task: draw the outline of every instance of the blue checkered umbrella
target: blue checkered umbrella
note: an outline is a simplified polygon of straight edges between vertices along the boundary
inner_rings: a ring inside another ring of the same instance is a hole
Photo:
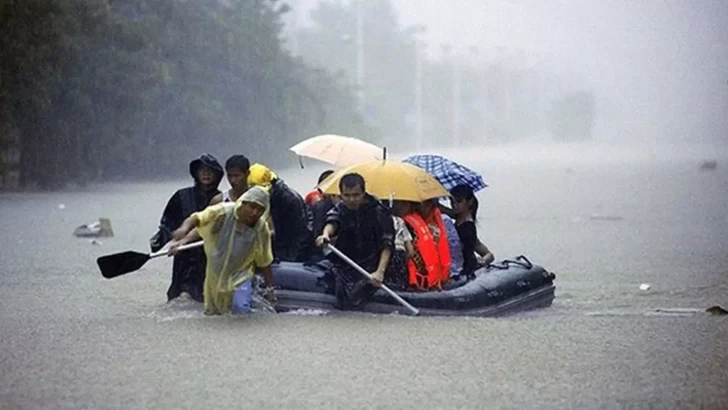
[[[438,180],[445,188],[449,190],[458,185],[468,185],[476,192],[488,186],[484,181],[482,176],[466,167],[439,155],[424,154],[411,156],[402,161],[414,165],[423,169],[429,174]]]

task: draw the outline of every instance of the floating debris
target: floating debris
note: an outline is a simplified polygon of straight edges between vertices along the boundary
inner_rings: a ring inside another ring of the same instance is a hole
[[[717,161],[713,160],[708,160],[710,161],[703,161],[700,166],[700,170],[703,171],[711,171],[717,169]]]
[[[591,220],[612,221],[620,221],[624,219],[623,217],[619,216],[613,216],[603,215],[593,214],[588,218]]]
[[[664,308],[656,309],[655,312],[663,314],[684,315],[693,315],[698,314],[707,313],[711,315],[728,315],[728,311],[717,304],[706,309],[696,308]]]
[[[650,284],[644,283],[639,286],[640,291],[649,291],[651,288]]]
[[[65,204],[62,203],[58,205],[58,209],[62,210],[65,209],[66,205],[65,207]]]
[[[716,305],[706,309],[706,312],[712,315],[728,315],[728,310],[725,309],[718,305]]]
[[[74,230],[73,235],[77,237],[112,237],[114,236],[110,220],[107,218],[99,218],[98,220],[90,224],[82,225],[78,227]]]

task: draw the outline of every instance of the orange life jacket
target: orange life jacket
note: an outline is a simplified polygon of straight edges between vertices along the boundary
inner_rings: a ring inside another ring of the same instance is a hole
[[[436,244],[432,234],[427,224],[421,216],[417,213],[412,213],[404,217],[405,221],[414,229],[416,236],[416,240],[413,245],[419,252],[424,262],[427,274],[426,276],[420,273],[411,258],[408,262],[409,278],[409,284],[417,287],[421,289],[436,288],[440,288],[449,278],[451,262],[448,241],[445,230],[439,210],[435,209],[434,219],[440,231],[440,235]]]

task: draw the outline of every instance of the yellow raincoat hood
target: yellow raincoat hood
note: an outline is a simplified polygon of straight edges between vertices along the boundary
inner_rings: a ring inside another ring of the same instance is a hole
[[[270,196],[268,192],[263,188],[259,186],[251,186],[236,202],[235,208],[236,216],[239,211],[241,207],[243,202],[248,202],[255,203],[259,205],[264,208],[266,214],[269,209],[270,203]]]
[[[278,178],[277,174],[276,174],[267,167],[258,163],[256,163],[250,166],[248,178],[248,184],[252,186],[261,186],[267,189],[271,186],[273,180]]]

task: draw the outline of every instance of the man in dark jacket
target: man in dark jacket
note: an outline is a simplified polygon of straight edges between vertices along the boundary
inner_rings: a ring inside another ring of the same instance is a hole
[[[163,247],[172,238],[171,233],[180,227],[183,221],[193,213],[204,210],[208,205],[211,199],[219,193],[218,187],[224,175],[223,168],[215,157],[209,154],[205,154],[192,161],[189,166],[189,171],[194,180],[194,186],[178,190],[169,200],[164,210],[160,223],[159,230],[149,242],[153,252]],[[168,301],[176,298],[184,292],[197,301],[202,302],[206,260],[202,247],[181,252],[174,257],[172,281],[167,293]]]
[[[384,275],[388,265],[393,245],[394,230],[392,217],[388,209],[376,198],[366,193],[365,181],[361,175],[354,173],[343,175],[339,183],[341,201],[328,212],[323,233],[316,240],[317,246],[323,246],[335,237],[337,248],[364,269],[373,274],[371,283],[362,275],[337,257],[333,257],[335,281],[335,292],[338,308],[345,309],[358,305],[370,298],[384,279]]]
[[[291,188],[273,172],[262,164],[255,163],[251,166],[248,178],[249,186],[260,186],[268,190],[270,194],[270,220],[273,233],[272,246],[275,259],[282,261],[295,261],[300,262],[307,261],[310,256],[313,238],[312,227],[312,216],[310,210],[299,193]]]

